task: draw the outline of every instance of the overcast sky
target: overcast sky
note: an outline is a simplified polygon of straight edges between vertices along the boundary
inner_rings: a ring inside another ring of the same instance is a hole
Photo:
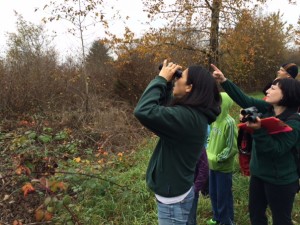
[[[45,16],[43,11],[34,12],[35,8],[39,7],[42,8],[50,0],[0,0],[0,19],[1,23],[0,30],[0,54],[2,55],[5,50],[7,38],[7,32],[15,32],[16,28],[16,17],[14,11],[16,11],[23,16],[25,20],[38,24],[41,22],[41,18]],[[146,19],[146,15],[142,13],[142,5],[141,0],[109,0],[110,4],[113,4],[116,8],[120,10],[123,15],[130,15],[131,19],[126,24],[133,30],[138,33],[142,33],[147,27],[142,25],[143,21]],[[65,54],[72,54],[71,49],[73,50],[75,45],[79,44],[79,40],[71,37],[67,32],[68,23],[58,22],[46,24],[46,29],[49,30],[49,35],[54,29],[57,33],[57,37],[55,39],[55,44],[59,50]],[[283,16],[283,20],[295,25],[300,15],[300,0],[297,0],[297,5],[288,5],[286,0],[271,0],[267,6],[268,11],[273,12],[277,12],[279,9]],[[87,33],[91,41],[99,37],[101,37],[102,33],[100,28],[95,28]],[[115,23],[113,27],[115,33],[122,33],[124,25],[121,23]]]
[[[50,0],[0,0],[0,19],[1,23],[0,28],[0,55],[3,55],[6,47],[7,37],[7,32],[16,32],[16,18],[14,10],[23,16],[24,20],[32,22],[35,24],[41,24],[41,19],[45,16],[45,12],[41,10],[35,11],[36,8],[42,8]],[[146,15],[142,13],[142,2],[139,0],[106,0],[111,4],[115,6],[115,10],[119,10],[123,16],[130,15],[131,18],[125,23],[136,32],[142,33],[147,28],[142,24],[146,19]],[[65,54],[71,54],[74,49],[74,45],[80,46],[80,40],[74,37],[67,32],[70,23],[61,20],[56,22],[52,22],[45,25],[46,29],[51,37],[54,36],[53,30],[56,32],[55,44],[59,50]],[[100,27],[92,27],[92,29],[84,32],[87,36],[86,38],[91,42],[97,38],[101,38],[103,34],[103,29]],[[114,34],[122,34],[124,30],[124,23],[115,21],[112,27]]]

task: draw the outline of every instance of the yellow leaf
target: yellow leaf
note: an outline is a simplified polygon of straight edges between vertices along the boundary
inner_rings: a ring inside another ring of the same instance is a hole
[[[21,175],[22,171],[22,168],[20,167],[18,167],[15,172],[16,172],[17,175]]]
[[[81,158],[79,157],[75,158],[74,157],[74,161],[78,163],[81,161]]]

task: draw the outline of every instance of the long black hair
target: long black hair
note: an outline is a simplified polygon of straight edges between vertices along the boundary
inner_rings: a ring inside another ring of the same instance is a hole
[[[221,99],[220,93],[217,84],[215,80],[209,71],[201,66],[197,65],[188,67],[188,71],[187,80],[186,84],[188,85],[192,84],[192,90],[182,98],[175,99],[172,105],[185,105],[193,107],[199,107],[209,109],[211,109],[216,112],[220,111]]]

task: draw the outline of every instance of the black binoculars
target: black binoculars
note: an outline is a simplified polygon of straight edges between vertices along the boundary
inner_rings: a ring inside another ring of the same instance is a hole
[[[241,110],[241,115],[242,113],[243,117],[241,121],[242,122],[247,122],[247,121],[255,123],[257,118],[258,117],[262,117],[262,113],[259,113],[256,107],[252,106],[253,107],[246,108]]]
[[[182,71],[180,70],[176,70],[174,74],[174,77],[177,78],[181,78],[182,76]],[[159,70],[161,70],[163,66],[163,64],[160,64],[159,66]]]

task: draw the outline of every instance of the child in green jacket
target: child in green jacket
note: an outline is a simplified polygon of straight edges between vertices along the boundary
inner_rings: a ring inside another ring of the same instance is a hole
[[[217,118],[217,120],[211,124],[211,128],[207,150],[207,154],[209,166],[209,194],[213,211],[213,219],[209,220],[206,224],[213,224],[232,225],[234,220],[232,185],[232,174],[234,167],[234,157],[237,152],[237,127],[234,119],[229,114],[229,110],[232,106],[233,102],[229,96],[224,92],[221,93],[222,98],[221,113]]]

